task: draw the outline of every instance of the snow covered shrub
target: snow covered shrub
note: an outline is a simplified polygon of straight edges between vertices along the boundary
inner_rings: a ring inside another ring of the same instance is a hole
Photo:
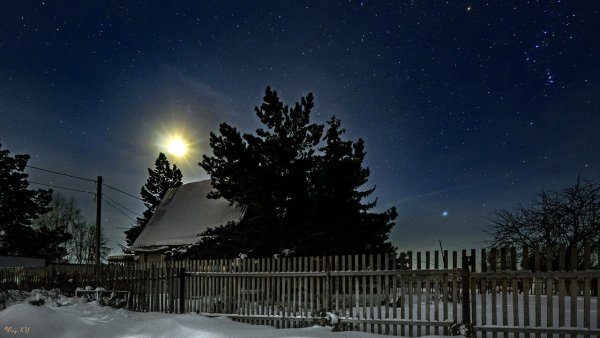
[[[38,296],[40,296],[39,294],[35,296],[37,297],[30,298],[28,299],[28,303],[32,305],[39,306],[43,305],[45,303],[45,299],[41,297]]]
[[[343,326],[342,322],[339,317],[339,313],[335,312],[330,312],[323,309],[316,311],[313,315],[313,324],[326,327],[335,332],[343,330]]]
[[[17,303],[22,302],[28,297],[29,293],[21,290],[2,290],[0,293],[0,310],[4,309]]]
[[[108,296],[105,295],[100,297],[98,301],[100,305],[105,306],[109,306],[115,308],[122,308],[126,306],[127,304],[127,300],[117,294],[117,293],[113,292]]]
[[[40,306],[44,304],[46,299],[48,298],[46,290],[45,290],[36,289],[32,290],[27,300],[28,303],[32,305]]]
[[[82,292],[79,297],[79,301],[84,302],[97,301],[99,305],[104,306],[109,306],[115,308],[124,308],[127,304],[127,293],[121,292],[112,292],[108,291],[104,288],[100,287],[94,288],[90,286],[86,286],[85,289],[77,288],[76,291],[97,291],[95,292]]]
[[[40,306],[46,304],[44,303],[49,303],[56,306],[63,306],[63,303],[67,298],[62,295],[60,289],[53,289],[49,290],[41,289],[33,289],[27,298],[27,302],[32,305]]]
[[[66,296],[62,294],[60,289],[53,289],[49,290],[41,289],[35,289],[30,292],[19,290],[14,290],[0,291],[0,310],[16,304],[26,302],[32,305],[40,306],[44,305],[52,307],[56,307],[72,305],[77,300]]]
[[[449,328],[449,335],[454,336],[461,336],[470,337],[472,332],[473,332],[473,327],[471,323],[457,322],[455,320]]]

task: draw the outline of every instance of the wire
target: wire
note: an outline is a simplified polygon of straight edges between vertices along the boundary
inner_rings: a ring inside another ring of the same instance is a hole
[[[25,167],[54,174],[65,176],[72,178],[78,179],[82,180],[96,183],[96,180],[94,180],[86,178],[76,176],[50,170],[28,165]]]
[[[27,165],[26,167],[29,168],[46,172],[54,174],[82,180],[86,181],[91,182],[97,183],[97,181],[95,180],[77,176],[72,175],[55,171]],[[138,197],[128,193],[124,191],[109,185],[105,183],[102,184],[107,187],[123,194],[141,201],[144,202],[144,200]],[[70,189],[66,188],[64,188],[68,190]],[[116,203],[114,200],[112,201]],[[58,186],[54,186],[57,187],[58,189]],[[123,208],[126,209],[127,211],[127,208]],[[42,185],[44,184],[39,184]]]
[[[96,195],[94,192],[86,191],[75,189],[65,187],[54,185],[47,184],[31,181],[27,181],[31,184],[34,184],[44,186],[60,189],[72,191],[84,193],[91,194],[95,196]]]
[[[453,243],[446,240],[443,240],[442,242],[447,244],[451,246],[453,246],[460,249],[464,249],[462,248],[464,247],[457,244]]]
[[[128,215],[123,212],[123,211],[116,207],[111,203],[108,200],[104,199],[102,200],[107,203],[110,206],[126,217],[135,222],[135,219],[132,218]]]
[[[419,243],[418,242],[416,247],[406,249],[405,251],[407,252],[409,251],[416,252],[422,250],[422,249],[430,247],[430,246],[438,241],[434,240],[432,241]]]
[[[137,216],[141,216],[141,215],[129,209],[116,201],[107,195],[105,194],[103,194],[103,198],[106,198],[118,206],[127,211]]]
[[[144,200],[133,195],[123,191],[117,188],[111,186],[107,184],[103,183],[103,185],[107,187],[123,194],[141,201],[144,202]]]

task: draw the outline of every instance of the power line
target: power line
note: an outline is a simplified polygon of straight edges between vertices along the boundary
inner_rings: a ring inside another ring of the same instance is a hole
[[[102,200],[105,202],[110,206],[126,217],[135,222],[135,219],[132,218],[128,215],[118,208],[116,207],[111,203],[107,200]]]
[[[144,202],[144,200],[138,197],[123,191],[117,188],[111,186],[107,184],[103,183],[103,185],[107,187],[123,194],[141,201]]]
[[[84,193],[91,194],[95,196],[96,194],[92,192],[69,188],[55,185],[46,184],[32,181],[27,181],[31,184],[34,184],[44,186],[60,189],[72,191]]]
[[[416,247],[406,249],[405,251],[409,251],[416,252],[423,249],[428,247],[432,244],[436,243],[435,239],[434,241],[432,241],[419,243],[418,242]]]
[[[29,168],[46,172],[54,174],[68,177],[81,180],[97,183],[97,181],[95,180],[77,176],[64,173],[51,170],[28,165],[25,167]],[[123,194],[141,201],[144,202],[144,200],[138,197],[115,187],[109,185],[105,183],[101,184],[105,186],[118,192]]]
[[[137,213],[129,209],[113,199],[107,195],[105,194],[103,194],[103,197],[105,197],[118,206],[127,211],[137,216],[142,216]]]
[[[82,180],[92,182],[96,183],[95,182],[97,181],[90,179],[81,177],[68,174],[50,170],[28,165],[25,167],[54,174]]]

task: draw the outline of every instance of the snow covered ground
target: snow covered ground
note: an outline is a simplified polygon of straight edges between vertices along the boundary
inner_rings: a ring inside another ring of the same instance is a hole
[[[0,312],[0,337],[58,337],[72,338],[91,337],[98,338],[129,337],[133,338],[152,337],[191,337],[214,338],[237,337],[254,338],[289,337],[331,337],[335,338],[354,337],[383,337],[378,335],[361,332],[332,332],[327,328],[317,326],[299,329],[276,329],[269,326],[249,325],[236,322],[224,317],[210,318],[194,314],[142,313],[102,306],[95,301],[85,302],[78,298],[68,298],[57,295],[42,295],[34,292],[25,302],[15,302]],[[28,300],[44,300],[44,304],[40,306],[30,304]]]
[[[67,298],[55,292],[34,290],[31,294],[12,290],[1,299],[0,310],[4,304],[7,308],[0,312],[0,337],[16,336],[39,337],[130,337],[134,338],[149,337],[247,337],[251,338],[294,337],[383,337],[379,335],[361,332],[332,332],[330,328],[315,326],[310,328],[294,329],[278,329],[268,326],[251,325],[236,322],[224,317],[211,318],[192,313],[186,314],[142,313],[102,306],[96,301],[90,302],[82,298]],[[514,308],[510,296],[507,305],[508,323],[502,323],[502,305],[499,299],[496,309],[499,325],[513,326],[514,309],[518,312],[522,326],[524,310],[522,301]],[[583,328],[583,298],[577,297],[577,323],[571,323],[568,312],[565,321],[567,326]],[[591,298],[591,328],[596,329],[597,308],[596,298]],[[558,327],[558,299],[553,296],[553,306],[554,328]],[[542,328],[546,323],[547,299],[542,297],[541,316]],[[535,322],[535,299],[529,296],[531,323]],[[487,299],[487,325],[491,325],[491,299]],[[476,312],[477,322],[481,324],[482,310]],[[567,311],[571,308],[570,299],[566,298],[565,306]],[[425,312],[425,303],[421,302],[421,311]],[[512,338],[515,334],[511,333],[507,337]],[[412,312],[417,312],[415,304]],[[432,311],[430,318],[435,318]],[[427,333],[423,327],[422,333]],[[43,305],[31,305],[37,303]]]

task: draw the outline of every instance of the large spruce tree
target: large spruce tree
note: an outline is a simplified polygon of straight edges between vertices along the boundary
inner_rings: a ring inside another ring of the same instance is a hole
[[[263,104],[255,108],[256,114],[265,128],[258,129],[255,134],[241,134],[237,129],[225,123],[220,125],[219,134],[211,133],[210,142],[213,152],[212,156],[204,155],[200,166],[210,175],[214,190],[209,194],[210,198],[224,198],[231,202],[248,206],[244,220],[239,224],[229,224],[206,232],[202,243],[193,250],[199,257],[234,256],[241,252],[249,252],[257,256],[269,255],[288,249],[300,255],[337,254],[357,252],[389,252],[394,249],[387,241],[396,213],[394,208],[382,213],[371,213],[377,202],[363,202],[375,189],[361,190],[368,180],[369,170],[361,165],[365,157],[364,142],[360,139],[356,142],[342,140],[341,120],[331,118],[324,136],[324,125],[310,123],[310,113],[314,105],[311,93],[291,107],[283,104],[275,91],[267,87]]]
[[[148,168],[149,176],[146,183],[141,189],[141,195],[147,209],[143,212],[142,217],[138,217],[135,224],[129,229],[125,231],[127,244],[128,246],[132,245],[144,228],[158,207],[165,193],[171,188],[177,187],[182,185],[182,173],[174,163],[172,167],[165,154],[161,152],[155,161],[155,169]]]
[[[46,226],[32,227],[32,222],[48,211],[52,196],[52,190],[30,190],[27,175],[24,171],[30,156],[25,154],[10,156],[8,149],[3,149],[0,143],[0,255],[9,255],[45,258],[50,261],[56,262],[61,261],[67,253],[62,244],[70,238],[70,234],[65,232],[63,228],[51,229]]]
[[[306,252],[315,253],[325,251],[329,253],[367,252],[389,252],[394,250],[387,240],[397,214],[394,208],[380,214],[368,212],[376,206],[376,201],[368,202],[362,202],[374,192],[375,187],[364,190],[360,189],[368,182],[370,171],[362,165],[366,154],[364,147],[364,141],[360,138],[355,142],[342,140],[342,136],[345,132],[339,119],[333,117],[327,122],[328,128],[324,136],[325,146],[320,149],[318,168],[314,172],[311,199],[311,224],[313,228],[305,239]]]

